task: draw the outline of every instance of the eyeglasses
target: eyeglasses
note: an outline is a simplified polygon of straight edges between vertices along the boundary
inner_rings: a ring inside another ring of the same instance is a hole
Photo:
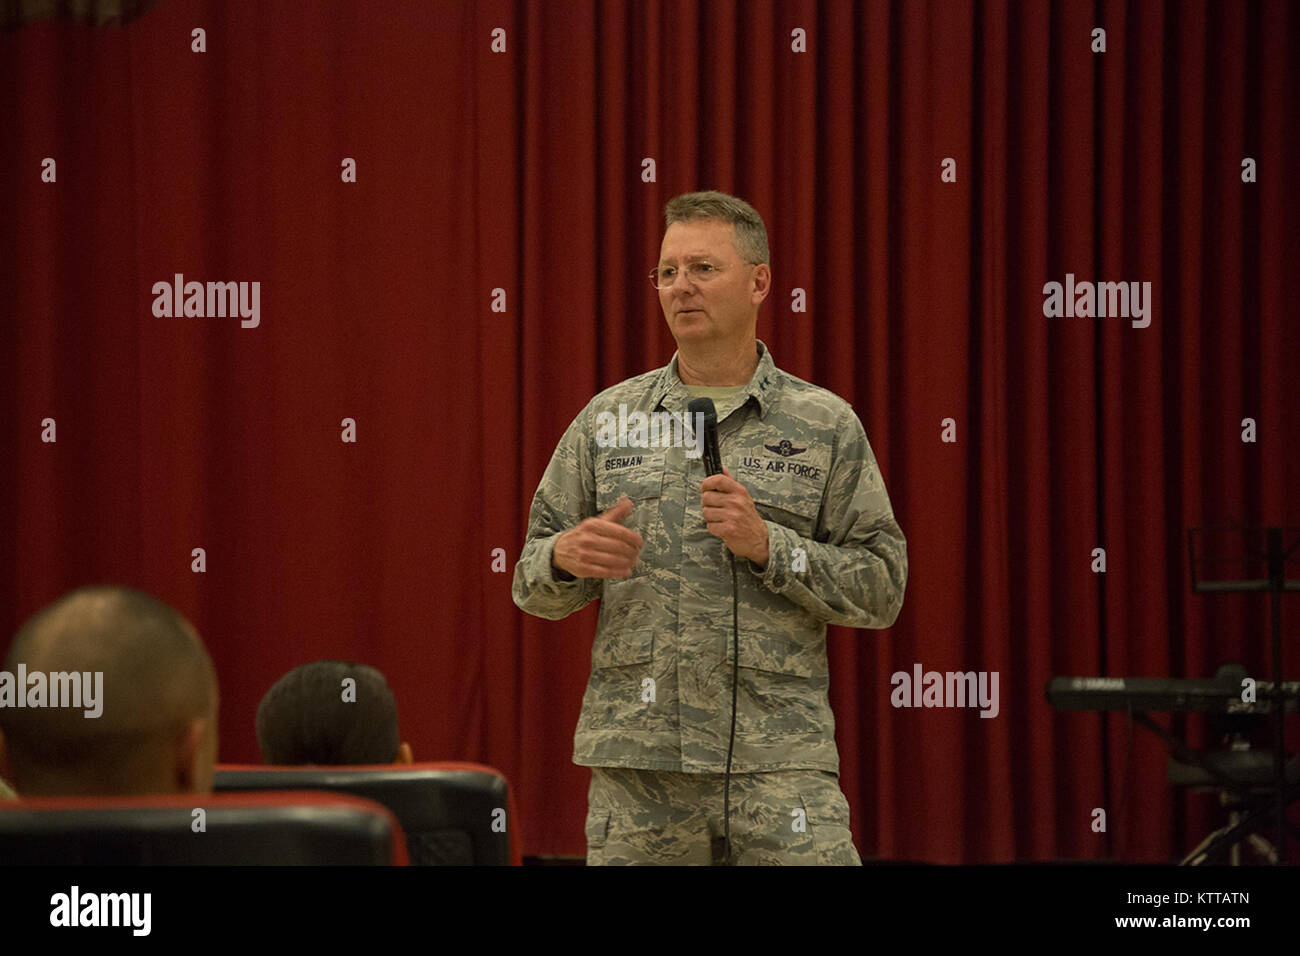
[[[725,269],[705,260],[700,260],[691,263],[686,269],[686,274],[689,281],[695,284],[704,284],[719,276]],[[649,274],[650,283],[657,289],[664,290],[672,287],[678,276],[678,271],[674,266],[654,269]]]

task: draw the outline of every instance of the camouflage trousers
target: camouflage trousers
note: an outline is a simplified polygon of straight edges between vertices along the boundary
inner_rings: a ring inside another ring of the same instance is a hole
[[[648,864],[711,865],[713,839],[723,836],[724,775],[593,767],[586,827],[588,865]],[[730,792],[731,865],[861,865],[851,837],[848,804],[833,773],[813,769],[758,773],[732,774]]]

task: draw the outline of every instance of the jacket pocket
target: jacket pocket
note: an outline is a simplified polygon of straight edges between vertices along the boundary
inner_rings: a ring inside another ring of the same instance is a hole
[[[777,674],[806,678],[827,675],[828,671],[824,640],[808,645],[801,645],[781,633],[759,630],[746,630],[741,633],[738,662],[740,667]]]
[[[594,669],[601,669],[634,665],[647,663],[653,659],[654,637],[653,629],[645,628],[633,630],[602,629],[593,647],[592,664]]]
[[[828,683],[824,643],[817,646],[801,646],[783,636],[761,631],[743,631],[740,636],[738,680],[737,733],[751,738],[760,737],[770,740],[821,733],[831,720],[826,699]]]
[[[611,508],[624,494],[633,501],[633,511],[621,524],[642,537],[644,543],[632,576],[638,576],[652,570],[663,546],[664,537],[660,506],[665,469],[664,455],[642,455],[612,455],[596,462],[597,512],[603,513]],[[606,465],[632,460],[638,463],[607,469]]]
[[[802,537],[813,539],[822,502],[822,487],[785,476],[761,476],[751,480],[747,487],[762,518],[792,529]]]
[[[658,499],[661,495],[665,466],[664,455],[651,455],[609,456],[596,462],[597,509],[601,512],[608,510],[621,496],[625,495],[634,500]],[[631,461],[636,463],[612,468],[606,467],[625,461]]]

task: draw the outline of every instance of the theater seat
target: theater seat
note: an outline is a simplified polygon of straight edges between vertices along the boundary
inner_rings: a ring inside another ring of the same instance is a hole
[[[406,865],[405,837],[391,813],[380,804],[346,795],[315,792],[192,794],[139,797],[74,797],[34,798],[0,804],[0,860],[7,864],[48,865],[246,865]]]
[[[381,803],[393,812],[405,833],[410,863],[416,865],[520,865],[521,852],[513,801],[506,778],[494,768],[466,762],[429,762],[425,763],[327,767],[304,766],[218,765],[214,787],[221,792],[287,789],[316,789],[354,794]]]

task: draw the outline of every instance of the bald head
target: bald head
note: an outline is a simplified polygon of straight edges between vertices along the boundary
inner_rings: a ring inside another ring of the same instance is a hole
[[[0,726],[10,778],[20,795],[167,793],[210,790],[216,751],[217,688],[213,664],[195,630],[174,609],[139,591],[114,587],[91,587],[72,592],[37,613],[23,625],[10,646],[2,669],[16,680],[22,666],[29,685],[41,679],[52,689],[56,674],[77,674],[89,688],[96,674],[102,674],[102,688],[93,709],[50,705],[35,707],[0,706]]]

